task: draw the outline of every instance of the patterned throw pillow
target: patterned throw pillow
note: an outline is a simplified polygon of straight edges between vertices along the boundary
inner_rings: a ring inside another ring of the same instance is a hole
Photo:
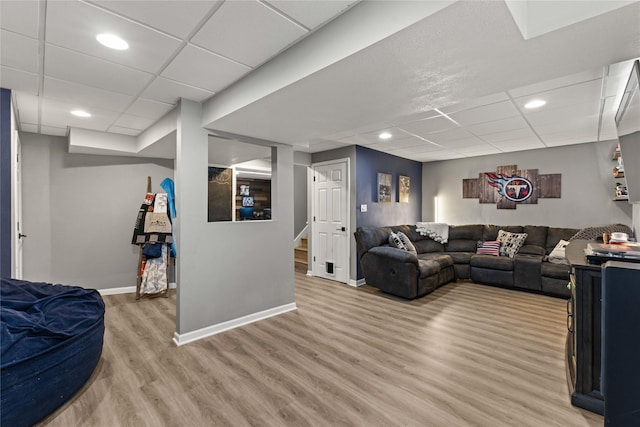
[[[482,254],[486,255],[499,256],[500,242],[496,240],[497,241],[478,241],[476,254]]]
[[[497,239],[500,243],[500,256],[507,256],[513,258],[522,246],[528,235],[528,233],[513,233],[502,230],[499,230]]]
[[[396,248],[407,251],[412,252],[417,252],[414,246],[410,240],[405,234],[401,232],[395,233],[392,232],[389,236],[389,245]]]
[[[402,232],[398,232],[397,235],[403,243],[406,248],[407,251],[412,252],[416,252],[417,254],[417,251],[415,247],[412,242],[407,235]]]

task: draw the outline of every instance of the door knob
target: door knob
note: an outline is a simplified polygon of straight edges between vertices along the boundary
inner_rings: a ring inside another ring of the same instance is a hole
[[[20,233],[18,234],[18,238],[28,237],[27,236],[27,235]]]

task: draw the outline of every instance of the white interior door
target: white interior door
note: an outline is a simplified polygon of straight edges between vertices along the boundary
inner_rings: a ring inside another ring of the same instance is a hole
[[[314,175],[313,190],[312,225],[312,269],[313,275],[347,283],[349,272],[349,220],[348,195],[349,191],[348,174],[348,160],[342,160],[332,163],[324,163],[313,166]]]
[[[22,256],[23,252],[22,248],[24,235],[22,233],[22,206],[21,157],[21,146],[18,131],[14,130],[12,133],[12,217],[13,221],[12,234],[12,258],[13,262],[12,269],[12,277],[19,279],[23,279],[23,260]]]

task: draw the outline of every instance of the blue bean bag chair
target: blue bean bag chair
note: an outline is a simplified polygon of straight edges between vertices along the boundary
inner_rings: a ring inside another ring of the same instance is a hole
[[[0,279],[0,414],[0,425],[9,427],[30,426],[44,418],[66,402],[86,383],[97,365],[102,352],[104,329],[104,305],[100,294],[95,290],[71,286],[57,285],[10,279]]]

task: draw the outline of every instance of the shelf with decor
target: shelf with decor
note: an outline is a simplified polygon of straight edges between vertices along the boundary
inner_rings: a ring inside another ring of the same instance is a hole
[[[628,201],[629,199],[625,176],[623,159],[621,153],[619,144],[617,144],[612,155],[612,160],[617,161],[617,165],[613,168],[612,172],[614,179],[620,179],[620,181],[615,183],[615,193],[613,201]]]

